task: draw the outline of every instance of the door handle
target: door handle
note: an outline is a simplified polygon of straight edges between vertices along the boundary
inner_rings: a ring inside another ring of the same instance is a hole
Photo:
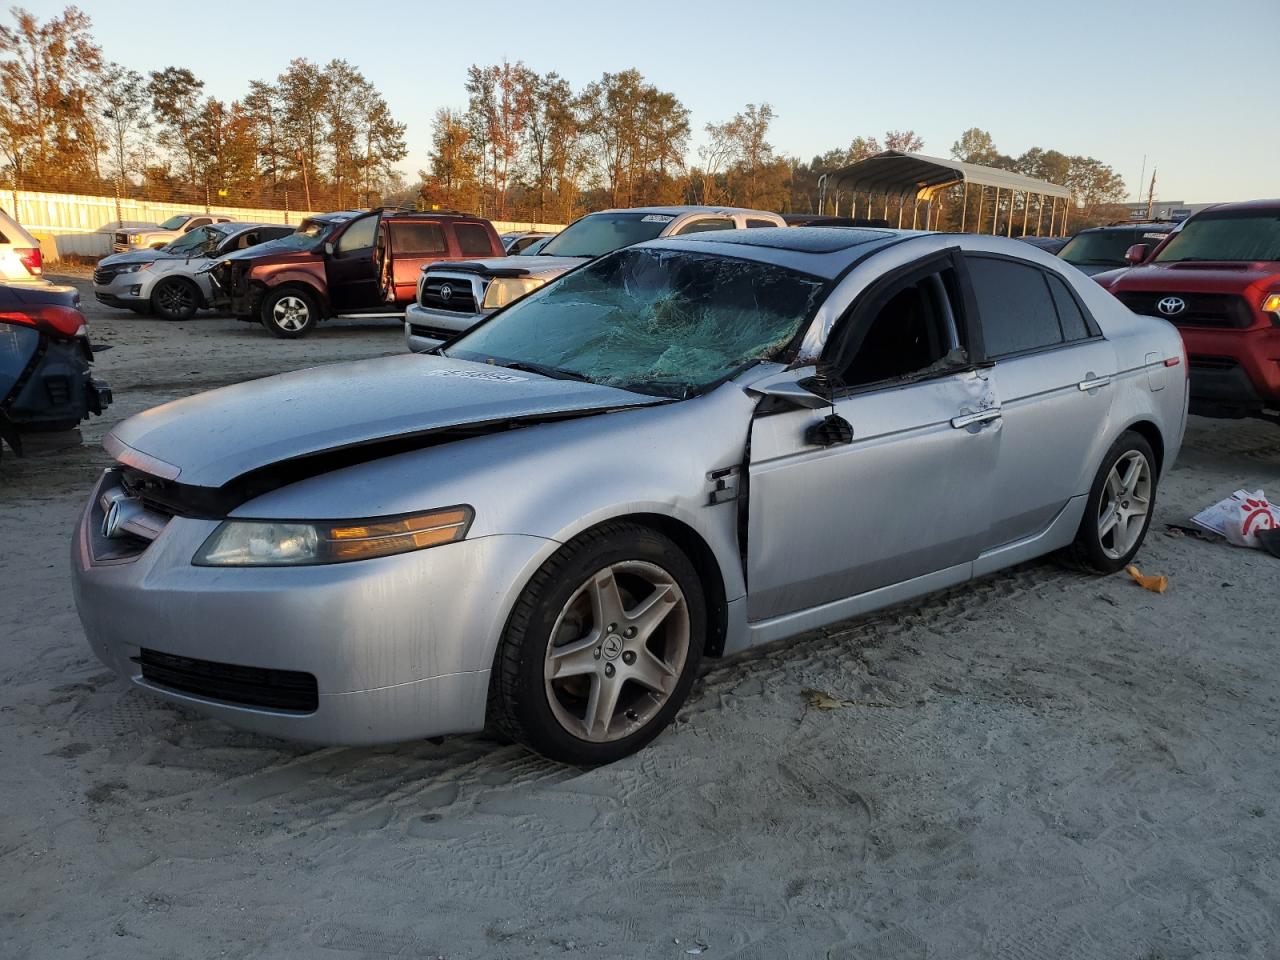
[[[1084,391],[1088,391],[1110,385],[1112,378],[1109,374],[1105,376],[1092,377],[1079,381],[1077,385],[1079,390]]]
[[[951,425],[955,428],[962,428],[1001,419],[1002,415],[1000,408],[996,407],[969,414],[958,416],[951,420]]]

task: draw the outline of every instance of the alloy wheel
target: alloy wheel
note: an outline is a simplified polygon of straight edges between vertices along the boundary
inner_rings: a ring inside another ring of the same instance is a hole
[[[195,304],[194,296],[190,288],[184,283],[166,283],[157,291],[156,296],[159,308],[162,312],[169,315],[180,315],[194,308]]]
[[[1152,472],[1147,458],[1140,451],[1130,450],[1118,459],[1108,474],[1103,494],[1100,499],[1097,521],[1098,538],[1104,554],[1113,561],[1124,557],[1138,542],[1142,535],[1151,506]]]
[[[546,652],[544,674],[546,694],[555,718],[566,731],[583,740],[606,743],[624,738],[643,728],[662,708],[678,684],[688,656],[691,632],[689,609],[684,594],[672,576],[655,564],[639,561],[623,561],[598,570],[575,591],[557,617]]]
[[[278,299],[272,309],[273,322],[281,329],[292,332],[304,330],[309,319],[309,305],[299,297],[287,295]]]

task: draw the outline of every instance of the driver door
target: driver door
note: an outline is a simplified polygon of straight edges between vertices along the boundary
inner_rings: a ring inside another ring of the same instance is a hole
[[[350,222],[335,241],[333,254],[326,257],[326,278],[330,300],[336,313],[379,306],[381,302],[374,252],[379,220],[379,214],[371,214]]]
[[[1000,413],[991,378],[967,362],[968,335],[954,254],[946,253],[892,274],[865,292],[835,327],[822,357],[834,398],[831,409],[785,411],[757,417],[751,431],[747,549],[748,621],[761,621],[798,612],[945,570],[954,582],[968,577],[990,518],[989,492],[999,444]],[[852,440],[824,446],[809,430],[833,414],[851,427]]]

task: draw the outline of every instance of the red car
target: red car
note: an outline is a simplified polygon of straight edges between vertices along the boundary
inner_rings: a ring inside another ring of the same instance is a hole
[[[1137,265],[1127,270],[1094,277],[1134,312],[1164,318],[1180,328],[1189,361],[1191,411],[1202,415],[1233,418],[1254,416],[1280,423],[1280,199],[1216,205],[1192,216],[1152,250],[1140,243],[1130,248],[1126,259]]]
[[[209,266],[214,306],[226,306],[241,320],[258,321],[279,338],[299,338],[309,333],[320,320],[332,317],[403,316],[405,305],[415,298],[419,273],[425,265],[439,261],[503,256],[500,238],[488,220],[464,214],[377,209],[329,213],[307,219],[294,234],[226,256]]]

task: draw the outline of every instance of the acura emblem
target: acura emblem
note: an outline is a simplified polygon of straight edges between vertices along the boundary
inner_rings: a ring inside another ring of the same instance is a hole
[[[1182,313],[1186,308],[1187,304],[1182,298],[1174,296],[1169,296],[1160,300],[1157,304],[1157,308],[1161,314],[1168,316],[1175,316]]]
[[[446,283],[440,287],[439,295],[442,301],[447,302],[450,300],[453,294],[452,287]]]

